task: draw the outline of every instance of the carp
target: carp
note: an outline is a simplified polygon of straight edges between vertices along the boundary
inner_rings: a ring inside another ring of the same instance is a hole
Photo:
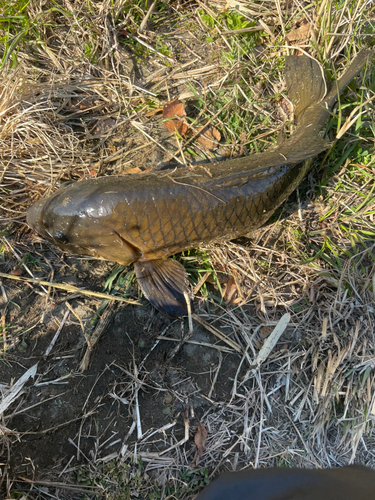
[[[307,56],[286,56],[285,75],[288,96],[293,105],[297,124],[295,132],[281,144],[269,151],[219,162],[178,168],[171,164],[169,168],[147,173],[110,176],[78,181],[62,187],[46,199],[41,199],[28,210],[27,223],[41,235],[65,251],[115,261],[123,265],[134,263],[135,273],[144,294],[155,308],[172,315],[186,315],[188,291],[187,275],[182,265],[169,256],[208,243],[229,240],[245,235],[264,224],[285,199],[296,189],[310,168],[313,158],[330,147],[330,142],[322,138],[322,132],[338,96],[368,61],[372,52],[364,49],[357,55],[341,78],[333,83],[328,91],[323,69],[317,61]]]

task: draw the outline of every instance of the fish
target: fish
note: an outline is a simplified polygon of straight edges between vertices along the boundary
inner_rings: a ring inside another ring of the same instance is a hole
[[[173,316],[187,315],[190,296],[187,274],[183,266],[170,256],[212,242],[218,243],[241,237],[262,226],[297,187],[310,169],[314,157],[331,147],[331,143],[323,138],[325,125],[338,96],[370,59],[373,52],[364,48],[354,59],[344,74],[328,88],[323,68],[316,60],[306,55],[285,57],[285,78],[288,97],[293,105],[297,125],[295,131],[288,139],[269,151],[212,163],[201,163],[179,168],[174,165],[152,172],[110,176],[78,181],[59,188],[50,197],[40,199],[27,212],[27,224],[42,236],[66,252],[87,255],[116,262],[125,266],[134,265],[135,274],[144,295],[156,309]]]

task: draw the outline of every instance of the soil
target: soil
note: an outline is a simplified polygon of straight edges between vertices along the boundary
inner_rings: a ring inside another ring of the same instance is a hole
[[[119,453],[126,441],[129,446],[136,435],[136,429],[127,441],[128,432],[136,418],[134,414],[134,377],[140,381],[139,410],[143,434],[162,427],[176,419],[175,434],[177,441],[184,437],[184,415],[186,410],[194,411],[195,419],[199,419],[213,404],[212,399],[208,397],[219,360],[219,351],[214,348],[186,343],[171,361],[167,358],[178,343],[161,340],[150,353],[158,335],[167,329],[166,336],[180,341],[182,330],[186,330],[185,320],[174,320],[156,311],[145,300],[139,305],[112,305],[109,323],[91,354],[89,368],[81,373],[80,366],[86,347],[86,340],[76,316],[83,321],[92,316],[100,301],[81,297],[68,301],[75,315],[70,312],[56,343],[48,356],[44,354],[68,310],[65,302],[66,292],[55,291],[47,305],[45,295],[37,295],[38,286],[34,285],[34,292],[27,284],[8,281],[3,284],[12,303],[7,312],[12,329],[28,332],[15,337],[14,346],[7,349],[0,368],[1,383],[10,385],[20,378],[27,369],[38,363],[36,378],[28,382],[23,394],[7,413],[6,428],[12,431],[10,438],[13,444],[3,451],[2,463],[7,463],[11,477],[43,477],[43,473],[60,472],[66,465],[73,466],[82,460],[94,461]],[[55,283],[60,281],[93,290],[99,289],[112,265],[108,263],[69,257],[54,277]],[[228,398],[241,355],[224,352],[222,363],[211,398],[217,400]],[[194,335],[190,340],[216,344],[216,338],[198,325],[194,325]],[[149,446],[149,451],[160,451],[170,446],[160,440]],[[140,370],[137,377],[135,367]],[[79,279],[88,276],[92,279]]]

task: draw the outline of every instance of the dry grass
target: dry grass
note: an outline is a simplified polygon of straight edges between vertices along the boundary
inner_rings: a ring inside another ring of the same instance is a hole
[[[81,498],[88,482],[93,493],[109,499],[141,497],[160,500],[175,494],[180,498],[191,498],[218,470],[276,466],[332,467],[357,462],[375,466],[373,449],[375,408],[374,313],[375,230],[374,225],[374,72],[366,68],[358,84],[347,91],[327,128],[332,140],[345,128],[345,133],[325,158],[318,158],[309,176],[295,195],[277,213],[270,224],[252,236],[252,240],[201,249],[182,256],[182,260],[193,272],[197,316],[211,328],[209,342],[193,337],[188,341],[220,356],[207,377],[209,391],[199,391],[193,375],[165,387],[147,366],[147,359],[133,359],[132,367],[110,366],[119,379],[109,393],[120,409],[125,404],[134,420],[125,438],[108,452],[106,440],[98,431],[94,455],[84,458],[80,449],[81,431],[93,412],[86,401],[79,418],[82,423],[79,435],[70,437],[82,464],[67,463],[57,479],[55,469],[48,480],[34,478],[30,486],[8,473],[2,478],[6,492],[27,491],[28,498]],[[250,154],[275,145],[279,131],[288,134],[292,129],[290,104],[284,94],[283,68],[284,56],[299,49],[320,60],[331,78],[341,73],[361,47],[371,45],[375,24],[372,5],[365,1],[319,2],[317,6],[297,0],[291,2],[230,0],[157,2],[155,7],[131,0],[93,2],[31,2],[24,8],[15,0],[6,6],[7,21],[0,21],[2,69],[0,80],[0,120],[1,266],[5,273],[16,267],[45,280],[44,291],[34,286],[45,309],[55,299],[47,285],[63,267],[58,255],[33,237],[25,225],[25,211],[31,203],[66,180],[153,168],[172,159],[182,162]],[[160,112],[164,103],[177,97],[184,100],[190,121],[198,126],[211,121],[223,137],[217,150],[206,150],[196,141],[175,136],[164,128]],[[147,427],[140,409],[140,394],[145,390],[166,395],[181,405],[164,426]],[[12,350],[27,333],[24,326],[12,335],[12,300],[22,291],[3,278],[1,307],[4,362],[12,362]],[[9,458],[18,435],[11,418],[28,407],[21,392],[2,412],[2,439]],[[196,451],[192,443],[198,423],[193,404],[196,394],[209,405],[198,416],[209,435],[197,469],[191,467]],[[259,357],[262,348],[282,317],[290,318],[272,351]],[[86,337],[91,322],[70,305],[63,321],[78,321]],[[217,396],[218,377],[225,369],[234,384],[225,398]],[[154,347],[168,338],[168,328],[157,332]],[[30,391],[50,372],[43,364]],[[348,131],[344,120],[358,106]],[[99,303],[84,299],[93,310]],[[105,404],[106,392],[95,405]],[[234,278],[231,282],[221,279],[224,274]],[[42,310],[33,319],[37,327]],[[229,340],[218,340],[217,331]],[[5,397],[9,387],[1,387]]]

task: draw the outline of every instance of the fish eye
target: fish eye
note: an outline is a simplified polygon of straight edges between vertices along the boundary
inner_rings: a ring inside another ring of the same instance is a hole
[[[54,233],[54,238],[57,242],[65,244],[67,244],[69,240],[65,234],[58,230],[57,229]]]

